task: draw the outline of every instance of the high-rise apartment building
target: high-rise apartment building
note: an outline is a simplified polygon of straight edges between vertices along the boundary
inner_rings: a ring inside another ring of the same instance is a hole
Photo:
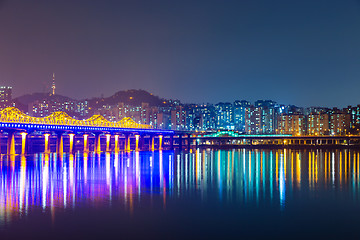
[[[235,101],[233,105],[234,110],[234,126],[235,130],[237,130],[243,132],[245,131],[245,122],[246,108],[250,107],[251,103],[245,100],[240,100],[242,101]]]
[[[171,129],[176,130],[185,130],[186,126],[186,112],[183,106],[177,106],[172,110],[171,111]]]
[[[219,129],[226,129],[230,130],[234,129],[234,123],[233,121],[234,117],[233,106],[231,103],[219,103],[215,105],[216,119],[216,127]]]
[[[2,109],[8,107],[10,107],[12,102],[12,87],[6,86],[0,86],[0,108]]]
[[[245,119],[245,130],[247,134],[257,134],[261,133],[261,108],[259,107],[249,106],[251,107],[246,108]]]
[[[275,133],[282,134],[303,135],[307,134],[306,133],[306,127],[305,116],[302,114],[281,114],[278,118],[278,125]]]
[[[344,113],[346,113],[350,115],[350,127],[353,128],[358,127],[360,124],[360,105],[358,105],[354,107],[350,106],[348,106],[348,107],[344,109]]]
[[[307,116],[307,134],[310,135],[328,135],[329,133],[329,115],[326,113],[312,113]]]
[[[335,135],[344,135],[349,132],[350,128],[351,119],[351,115],[346,113],[340,112],[335,112],[330,114],[330,134]]]

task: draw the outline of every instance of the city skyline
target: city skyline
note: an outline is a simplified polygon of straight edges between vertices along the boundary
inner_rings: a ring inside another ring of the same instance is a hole
[[[113,89],[145,89],[161,97],[180,99],[184,102],[228,102],[237,99],[247,99],[253,102],[258,99],[271,99],[277,102],[302,106],[344,107],[348,105],[357,105],[360,74],[357,68],[360,58],[359,1],[304,1],[298,2],[278,1],[270,3],[266,1],[247,2],[229,1],[226,5],[219,1],[205,2],[201,1],[173,4],[167,1],[156,1],[151,3],[143,1],[129,3],[114,1],[104,2],[72,1],[40,1],[0,1],[0,84],[14,86],[14,96],[19,96],[27,92],[42,92],[45,86],[50,86],[51,73],[56,72],[57,84],[56,92],[73,98],[108,96],[113,94]]]
[[[135,90],[121,91],[107,98],[99,98],[76,100],[55,94],[55,79],[53,74],[52,86],[49,93],[26,95],[12,100],[12,87],[0,87],[0,108],[5,115],[11,114],[19,115],[22,119],[27,116],[38,118],[34,122],[41,121],[45,117],[50,117],[62,112],[73,121],[90,119],[99,117],[109,124],[115,124],[129,118],[135,124],[144,124],[151,128],[172,130],[203,131],[234,130],[244,134],[280,134],[320,136],[358,134],[360,130],[360,105],[347,107],[342,109],[337,108],[313,107],[306,108],[292,105],[284,105],[271,100],[258,100],[252,103],[245,100],[237,100],[233,102],[220,102],[216,104],[184,104],[175,99],[164,99],[142,90]]]
[[[344,106],[340,106],[320,105],[312,104],[308,106],[302,105],[297,105],[290,102],[279,102],[274,99],[261,98],[261,96],[253,98],[253,100],[247,99],[240,96],[237,98],[231,99],[227,101],[222,100],[215,102],[185,102],[181,99],[167,98],[161,95],[154,94],[146,89],[119,89],[110,94],[105,96],[102,93],[101,96],[86,96],[82,98],[73,97],[68,95],[55,92],[55,85],[54,72],[50,75],[52,76],[51,81],[49,79],[49,86],[42,91],[36,92],[26,92],[21,95],[17,95],[13,96],[13,100],[14,99],[22,97],[26,95],[41,94],[46,94],[53,95],[53,94],[69,98],[75,100],[86,100],[95,99],[108,98],[120,92],[133,91],[131,90],[138,91],[144,91],[161,99],[170,100],[179,100],[183,104],[187,105],[191,104],[202,105],[207,105],[209,104],[214,105],[220,103],[233,103],[237,101],[241,101],[245,100],[253,104],[257,101],[273,101],[279,104],[284,105],[300,107],[305,108],[317,107],[326,108],[345,108],[349,106],[356,106],[360,104],[360,99],[358,103],[352,104],[345,104]],[[14,90],[12,86],[8,85],[7,86],[3,85],[3,87],[10,87]]]

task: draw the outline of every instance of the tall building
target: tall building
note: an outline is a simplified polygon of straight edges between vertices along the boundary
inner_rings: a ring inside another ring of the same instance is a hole
[[[230,103],[219,103],[215,105],[216,119],[216,127],[219,129],[226,129],[230,130],[234,129],[233,116],[234,116],[233,111],[233,105]]]
[[[326,113],[312,113],[307,116],[307,134],[310,135],[328,135],[329,133],[329,115]]]
[[[186,112],[183,106],[177,106],[172,110],[171,111],[171,129],[174,130],[185,130],[186,124]]]
[[[277,103],[271,100],[259,100],[255,102],[255,107],[261,108],[260,109],[260,133],[265,134],[271,134],[275,132],[276,126],[276,111],[275,107]]]
[[[203,105],[199,108],[199,112],[201,117],[201,121],[200,126],[201,124],[201,130],[209,130],[214,129],[216,128],[215,117],[215,109],[213,105],[207,104],[208,105]]]
[[[260,133],[265,134],[270,134],[274,133],[276,128],[275,123],[275,109],[272,107],[260,107]]]
[[[189,105],[187,105],[185,106],[186,116],[186,130],[196,130],[196,125],[197,121],[196,118],[197,118],[196,114],[196,110],[197,106],[193,104]]]
[[[354,107],[350,106],[348,106],[348,107],[344,109],[344,112],[350,115],[350,127],[353,128],[354,128],[360,125],[360,105],[358,105]]]
[[[245,121],[245,130],[247,134],[260,134],[261,132],[261,108],[259,107],[249,106],[251,107],[246,108]]]
[[[307,134],[306,133],[306,127],[305,116],[302,114],[288,114],[282,113],[278,118],[278,125],[275,133],[282,134],[303,135]]]
[[[235,130],[241,131],[244,132],[245,130],[245,120],[246,108],[250,107],[250,102],[243,100],[239,101],[235,101],[233,105],[234,107],[234,126]]]
[[[340,111],[334,111],[334,112],[330,114],[330,134],[335,135],[344,135],[348,133],[350,129],[351,117],[351,115]]]
[[[6,86],[0,86],[0,108],[2,109],[8,107],[10,107],[12,102],[12,87]]]

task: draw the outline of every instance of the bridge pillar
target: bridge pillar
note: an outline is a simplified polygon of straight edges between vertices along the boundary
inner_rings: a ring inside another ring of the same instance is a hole
[[[115,142],[114,140],[114,151],[117,152],[119,151],[119,135],[115,135],[114,138]]]
[[[28,141],[27,134],[29,133],[23,132],[21,134],[22,138],[21,153],[23,155],[25,155],[27,152],[27,139]]]
[[[191,136],[189,133],[188,136],[187,141],[188,149],[190,149],[191,145],[191,139],[190,141]]]
[[[101,148],[100,135],[101,135],[100,133],[96,133],[95,136],[94,151],[95,152],[99,153],[101,152]]]
[[[50,137],[49,139],[50,134],[46,133],[45,135],[44,133],[45,141],[44,153],[50,153]]]
[[[106,152],[109,152],[110,151],[110,147],[111,135],[110,134],[106,134]]]
[[[15,153],[15,139],[14,135],[15,133],[14,131],[10,131],[8,132],[7,149],[7,154],[10,155],[14,155]]]
[[[88,134],[84,134],[83,137],[83,142],[84,144],[83,148],[83,152],[89,152],[88,135],[89,136]]]
[[[130,151],[131,150],[130,141],[130,136],[131,135],[127,134],[126,133],[125,138],[124,151]]]
[[[163,138],[163,136],[161,135],[159,135],[159,150],[162,150]]]
[[[69,153],[71,153],[72,154],[74,150],[74,135],[76,134],[71,134],[73,133],[69,134]]]
[[[136,134],[138,135],[135,135],[136,144],[135,151],[139,151],[139,143],[140,135]]]
[[[63,154],[63,137],[62,133],[57,133],[56,146],[56,153]]]
[[[154,144],[155,146],[154,140],[154,138],[155,140],[154,135],[150,135],[149,142],[149,151],[154,151],[155,149]]]

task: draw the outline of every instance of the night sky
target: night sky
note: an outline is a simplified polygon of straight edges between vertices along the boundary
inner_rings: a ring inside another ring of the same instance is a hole
[[[281,103],[302,106],[343,106],[360,104],[360,0],[313,0],[291,1],[263,0],[234,1],[228,0],[134,1],[46,0],[0,1],[0,85],[13,85],[13,94],[17,96],[27,93],[49,91],[52,72],[56,74],[57,93],[76,98],[108,96],[120,90],[133,89],[143,89],[161,97],[179,99],[183,102],[214,103],[221,101],[271,99]]]

